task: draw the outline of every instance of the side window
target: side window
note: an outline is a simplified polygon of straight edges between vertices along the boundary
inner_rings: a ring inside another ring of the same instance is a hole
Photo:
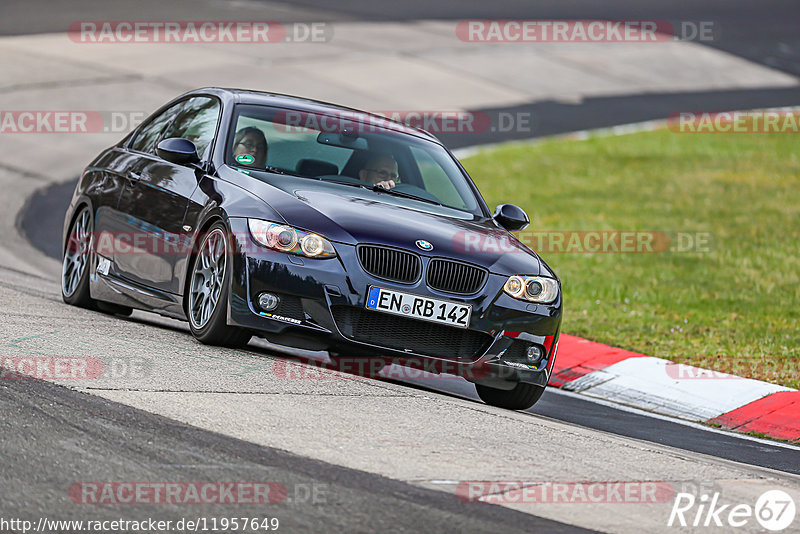
[[[214,138],[220,110],[220,104],[216,99],[208,97],[196,97],[187,101],[177,118],[170,124],[163,138],[181,137],[192,141],[197,147],[198,156],[202,157],[206,149]]]
[[[172,106],[160,114],[153,118],[150,122],[143,126],[136,136],[131,146],[132,150],[154,154],[156,142],[160,139],[161,134],[172,121],[184,106],[185,100]]]

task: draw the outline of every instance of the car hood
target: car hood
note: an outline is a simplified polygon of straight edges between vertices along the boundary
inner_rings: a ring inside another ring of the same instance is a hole
[[[332,241],[352,245],[369,243],[386,245],[411,250],[421,255],[452,258],[480,265],[497,274],[553,275],[536,254],[490,218],[482,218],[457,210],[360,188],[327,182],[281,175],[270,175],[265,186],[270,189],[255,192],[265,201],[289,224],[297,228],[321,234]],[[434,247],[429,251],[422,250],[415,244],[419,239],[429,242]]]

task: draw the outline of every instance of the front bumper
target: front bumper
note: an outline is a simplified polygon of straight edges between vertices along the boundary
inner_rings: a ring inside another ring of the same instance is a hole
[[[376,358],[413,367],[420,365],[437,373],[458,374],[471,381],[508,389],[519,381],[545,387],[555,358],[561,317],[561,297],[551,305],[530,304],[513,299],[501,290],[508,276],[490,274],[484,287],[477,295],[461,296],[433,290],[426,285],[424,275],[416,284],[398,284],[373,277],[362,269],[354,246],[335,242],[337,257],[328,259],[310,259],[274,251],[258,245],[249,233],[246,218],[230,218],[229,223],[234,240],[233,268],[227,323],[251,330],[273,342],[302,349],[324,350],[361,357]],[[366,296],[369,285],[472,305],[470,327],[466,330],[365,310]],[[544,357],[534,366],[507,359],[519,343],[534,343],[543,347]],[[281,298],[281,304],[269,314],[258,309],[257,295],[262,292],[274,293]],[[429,258],[421,254],[424,273]],[[408,347],[402,340],[408,334]]]

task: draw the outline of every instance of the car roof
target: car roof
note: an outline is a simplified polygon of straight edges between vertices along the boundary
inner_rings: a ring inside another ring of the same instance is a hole
[[[378,126],[394,131],[416,136],[436,143],[443,144],[435,136],[422,129],[410,126],[382,115],[335,104],[302,97],[278,93],[230,88],[208,87],[192,91],[183,96],[211,91],[219,93],[227,93],[238,103],[271,106],[321,114],[334,115],[346,113],[346,119],[373,124],[378,120]]]

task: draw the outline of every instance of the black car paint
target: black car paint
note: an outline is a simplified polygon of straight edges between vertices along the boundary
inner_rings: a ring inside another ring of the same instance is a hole
[[[330,313],[331,306],[364,307],[366,289],[372,285],[473,305],[470,329],[486,333],[494,340],[484,354],[470,360],[454,354],[454,360],[480,365],[489,362],[500,380],[485,380],[504,389],[518,380],[545,386],[553,363],[561,319],[561,294],[551,305],[529,304],[509,297],[501,289],[512,274],[557,276],[538,256],[497,223],[472,182],[467,180],[478,201],[483,217],[372,191],[309,179],[229,167],[224,163],[233,107],[241,102],[319,113],[334,113],[346,108],[282,95],[205,88],[181,96],[159,109],[153,116],[178,102],[199,95],[219,98],[222,110],[206,164],[179,165],[128,148],[135,131],[90,162],[78,183],[66,217],[63,244],[69,224],[80,206],[89,206],[94,217],[95,235],[143,232],[163,250],[183,244],[184,254],[115,253],[108,275],[97,274],[98,254],[94,254],[90,263],[93,298],[186,319],[185,296],[192,249],[204,230],[217,220],[225,221],[234,239],[234,265],[228,308],[228,323],[246,328],[275,341],[306,348],[327,348],[359,354],[397,358],[421,357],[429,361],[441,359],[358,342],[343,336]],[[478,264],[490,271],[485,287],[476,295],[465,296],[443,293],[427,287],[423,278],[411,285],[377,280],[360,268],[354,249],[361,242],[412,250],[423,258],[424,268],[432,257],[444,257]],[[323,235],[333,242],[338,256],[331,259],[300,258],[270,250],[255,243],[247,228],[247,217],[281,222]],[[543,370],[510,369],[500,365],[496,357],[514,341],[504,331],[522,332],[541,344],[548,335],[551,345]],[[299,297],[306,313],[300,324],[264,316],[256,310],[254,295],[267,290]],[[466,249],[459,236],[467,232],[503,241],[504,248],[476,253]],[[432,135],[400,125],[389,125],[395,131],[439,143]],[[418,238],[434,244],[431,252],[412,249]]]

